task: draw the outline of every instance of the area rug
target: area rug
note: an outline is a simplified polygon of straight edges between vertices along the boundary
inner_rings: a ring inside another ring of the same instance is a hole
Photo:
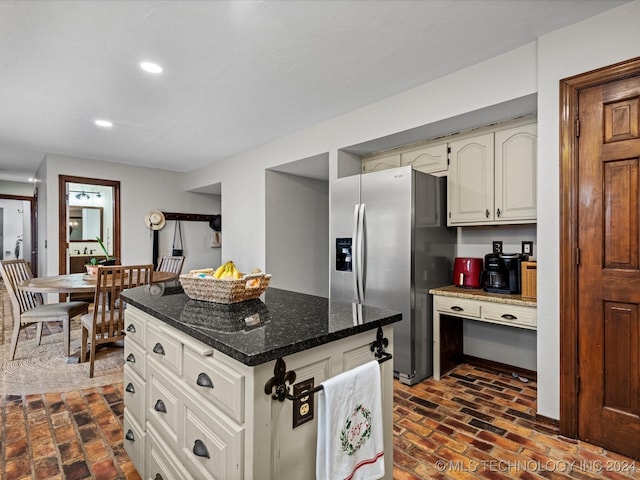
[[[108,348],[98,351],[96,355],[94,377],[89,379],[89,363],[67,363],[67,359],[63,351],[63,335],[60,323],[50,323],[44,326],[41,345],[36,345],[35,325],[21,330],[14,361],[9,359],[11,335],[13,326],[9,302],[5,293],[2,297],[2,305],[0,327],[0,340],[0,395],[14,395],[37,394],[56,392],[66,392],[122,382],[124,360],[123,347]],[[71,355],[78,359],[81,345],[81,328],[79,317],[71,321]]]

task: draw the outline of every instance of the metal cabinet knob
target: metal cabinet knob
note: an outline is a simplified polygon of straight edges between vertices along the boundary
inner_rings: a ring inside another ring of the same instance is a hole
[[[167,413],[166,407],[164,403],[161,399],[158,399],[154,406],[154,410],[161,413]]]
[[[452,306],[451,309],[452,310],[459,312],[461,312],[465,310],[462,307],[458,306]]]
[[[501,215],[501,211],[498,207],[496,214],[497,212],[497,217],[500,217]]]
[[[489,218],[490,213],[488,209],[486,209],[485,214],[486,218]]]
[[[196,439],[194,444],[193,451],[193,452],[196,456],[201,457],[210,458],[209,452],[208,451],[205,445],[201,440],[197,439]]]
[[[155,475],[154,480],[164,480],[162,476],[159,473]]]
[[[504,314],[500,316],[507,320],[517,320],[517,317],[511,314]]]
[[[127,392],[131,393],[135,393],[135,389],[132,383],[128,383],[128,384],[125,389]]]
[[[133,431],[131,429],[127,429],[129,430],[126,432],[125,438],[130,441],[135,442],[135,439]]]
[[[133,353],[131,353],[127,356],[126,360],[127,362],[134,363],[136,362],[135,357]]]
[[[126,330],[129,332],[134,333],[136,333],[136,329],[134,325],[133,324],[129,324]]]
[[[211,379],[206,373],[202,372],[198,375],[196,382],[198,386],[210,388],[215,388]]]
[[[153,352],[160,355],[165,355],[165,351],[161,343],[156,343],[153,349]]]

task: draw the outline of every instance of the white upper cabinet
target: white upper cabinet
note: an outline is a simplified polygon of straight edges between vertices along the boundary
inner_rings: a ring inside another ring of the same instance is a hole
[[[451,153],[448,182],[449,214],[448,225],[508,224],[519,223],[535,223],[537,216],[536,208],[537,200],[537,126],[534,122],[500,129],[481,135],[465,138],[451,142]]]
[[[362,161],[362,172],[365,173],[388,169],[390,168],[399,167],[401,164],[401,156],[400,153],[384,155],[373,157]]]
[[[494,173],[493,169],[494,151],[494,133],[489,133],[480,136],[467,138],[451,142],[451,154],[448,180],[449,214],[448,224],[479,222],[485,223],[493,220],[494,202]]]
[[[448,150],[448,142],[437,143],[406,151],[401,152],[401,163],[403,166],[410,165],[416,170],[426,173],[433,173],[442,172],[446,173],[448,166],[447,156]]]
[[[495,135],[495,201],[496,215],[498,220],[510,222],[531,220],[535,222],[537,214],[537,124],[531,124],[523,126],[497,131]]]

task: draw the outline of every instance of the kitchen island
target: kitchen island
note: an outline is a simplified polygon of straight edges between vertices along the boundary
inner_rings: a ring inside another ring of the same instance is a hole
[[[296,395],[317,387],[322,381],[376,358],[370,345],[381,346],[392,355],[393,323],[401,320],[400,313],[359,305],[333,302],[325,298],[271,288],[259,299],[228,305],[192,300],[178,287],[156,288],[152,286],[129,289],[121,295],[127,301],[124,382],[125,387],[124,444],[142,478],[219,479],[242,479],[314,478],[317,427],[316,394],[303,395],[293,400],[285,398],[285,394]],[[392,433],[393,367],[390,361],[381,364],[382,395],[386,477],[392,479],[393,452]]]

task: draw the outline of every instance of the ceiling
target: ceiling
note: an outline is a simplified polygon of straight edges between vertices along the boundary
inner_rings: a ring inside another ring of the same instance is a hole
[[[0,1],[0,180],[25,181],[34,174],[46,152],[177,171],[189,171],[280,138],[533,41],[541,35],[627,2],[612,0],[560,0],[288,1]],[[164,68],[163,74],[148,74],[139,68],[140,61],[154,61]],[[106,129],[93,125],[97,118],[112,120],[114,127]]]

